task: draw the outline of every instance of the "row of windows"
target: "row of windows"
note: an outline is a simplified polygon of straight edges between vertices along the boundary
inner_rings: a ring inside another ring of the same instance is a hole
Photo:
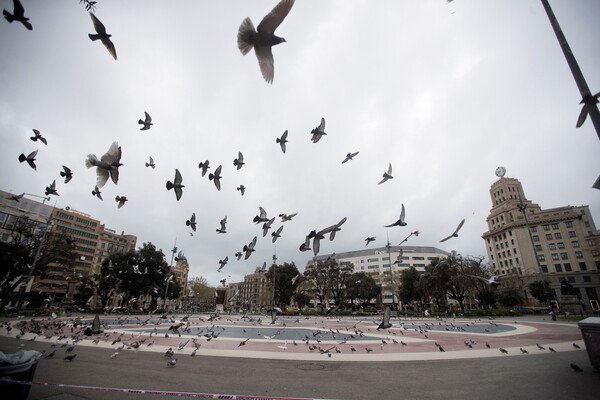
[[[77,236],[81,236],[96,240],[99,236],[91,233],[85,232],[71,228],[59,225],[56,228],[57,230],[69,233],[70,234]]]
[[[380,259],[378,258],[370,258],[366,260],[367,263],[376,262],[380,261]],[[412,260],[425,260],[425,256],[414,256],[413,255]],[[401,259],[404,260],[409,260],[412,258],[408,256],[402,256]],[[382,256],[381,261],[389,261],[389,257],[383,257]],[[428,258],[427,256],[427,260],[432,260],[436,257],[433,257],[429,256]],[[365,260],[360,260],[361,263],[365,263]]]
[[[556,263],[552,266],[554,267],[554,271],[549,271],[549,266],[544,264],[540,265],[541,268],[544,273],[553,272],[563,272],[563,267],[565,272],[570,272],[572,271],[572,267],[570,263],[563,263],[562,265],[558,263]],[[580,272],[581,271],[587,271],[587,266],[585,262],[579,262],[578,264]]]
[[[97,223],[92,221],[83,219],[78,217],[75,218],[76,222],[86,225],[93,226],[91,227],[96,227],[97,225]]]
[[[580,251],[575,251],[575,257],[579,259],[585,258],[583,256],[583,253]],[[551,256],[552,260],[559,260],[559,254],[557,253],[552,253]],[[537,257],[539,261],[545,261],[546,259],[544,254],[538,254]],[[562,258],[563,260],[568,259],[568,257],[567,253],[560,253],[563,255]]]

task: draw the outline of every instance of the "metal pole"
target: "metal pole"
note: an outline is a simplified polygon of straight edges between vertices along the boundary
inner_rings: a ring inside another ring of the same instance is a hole
[[[396,312],[395,299],[394,281],[393,278],[393,268],[391,260],[391,245],[389,241],[389,236],[388,234],[388,239],[386,247],[387,247],[388,251],[388,257],[390,268],[390,279],[392,287],[392,309]]]
[[[556,18],[547,0],[541,0],[543,6],[547,14],[551,24],[562,50],[579,90],[581,96],[584,100],[588,96],[592,95],[582,73],[568,43]],[[600,140],[600,112],[596,104],[593,104],[589,109],[589,115],[597,134]]]

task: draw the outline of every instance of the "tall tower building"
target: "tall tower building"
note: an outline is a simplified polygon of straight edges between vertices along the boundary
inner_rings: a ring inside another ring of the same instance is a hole
[[[490,188],[492,207],[487,218],[488,230],[482,236],[485,241],[488,258],[494,273],[499,275],[512,274],[522,277],[525,285],[536,280],[547,280],[555,294],[555,299],[559,298],[562,280],[570,283],[579,292],[578,296],[587,307],[597,308],[600,291],[600,235],[596,228],[588,206],[565,206],[544,210],[537,204],[526,198],[522,185],[517,179],[501,177]]]

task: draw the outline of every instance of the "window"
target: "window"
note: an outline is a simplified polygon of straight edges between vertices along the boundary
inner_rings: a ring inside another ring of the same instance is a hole
[[[565,249],[565,244],[563,242],[559,242],[557,243],[558,249]]]
[[[554,264],[554,265],[556,272],[562,272],[562,269],[561,264]]]
[[[559,227],[558,223],[555,223],[551,225],[552,229],[559,229]]]
[[[551,242],[548,246],[550,250],[556,250],[556,244],[552,243]]]
[[[535,245],[535,250],[538,251],[542,251],[542,246],[538,244]]]
[[[543,254],[539,254],[537,257],[539,261],[545,261],[545,256]]]
[[[530,227],[530,232],[534,233],[537,232],[537,226],[534,226]]]
[[[570,238],[572,238],[576,237],[576,235],[575,231],[569,231],[568,234]]]
[[[583,281],[588,283],[591,282],[591,277],[589,276],[583,276]]]
[[[366,262],[376,262],[380,260],[377,258],[371,258],[366,260],[368,261]]]
[[[561,259],[564,260],[568,260],[569,258],[567,253],[561,253]]]
[[[547,240],[552,240],[553,238],[552,234],[546,234],[545,236]]]
[[[424,257],[412,257],[413,260],[424,260]]]
[[[554,234],[554,238],[557,239],[562,239],[562,236],[560,232],[558,232]]]
[[[583,258],[583,255],[581,251],[576,251],[575,254],[576,258]]]
[[[551,254],[552,260],[559,260],[559,256],[558,253],[553,253]]]
[[[534,242],[539,242],[539,240],[540,240],[538,235],[533,235],[532,238]]]
[[[376,265],[370,265],[366,268],[371,269],[376,269],[380,266]]]
[[[579,248],[580,246],[579,242],[577,241],[573,241],[571,242],[573,247],[575,248]]]
[[[570,283],[575,283],[575,278],[571,276],[569,276],[568,278],[567,276],[567,281]]]
[[[550,225],[543,225],[544,232],[545,231],[549,231],[550,229]]]
[[[572,228],[573,226],[573,222],[571,221],[567,221],[566,220],[565,225],[568,228]]]
[[[586,271],[587,269],[586,263],[584,262],[579,262],[579,269],[582,271]]]
[[[540,266],[542,270],[542,272],[547,273],[548,273],[548,270],[547,265],[540,265]]]
[[[563,265],[566,272],[568,272],[572,271],[572,268],[570,263],[564,263]]]

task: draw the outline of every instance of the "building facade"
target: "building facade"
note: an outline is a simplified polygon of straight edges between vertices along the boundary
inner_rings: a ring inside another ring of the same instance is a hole
[[[272,293],[268,289],[268,278],[265,269],[260,268],[256,268],[253,274],[244,275],[244,282],[232,283],[228,285],[229,291],[229,303],[231,307],[254,311],[269,306],[272,302]]]
[[[525,286],[532,281],[541,280],[548,281],[556,299],[560,298],[561,282],[566,281],[578,291],[578,296],[587,309],[597,309],[600,290],[600,276],[597,271],[600,266],[600,236],[596,228],[588,206],[566,206],[544,210],[538,204],[526,199],[521,183],[516,179],[502,177],[491,185],[490,192],[492,207],[487,218],[488,230],[483,235],[490,264],[495,274],[500,275],[512,274],[521,277]]]
[[[370,275],[377,283],[383,287],[382,299],[384,304],[391,304],[393,301],[398,302],[397,298],[393,298],[391,287],[400,283],[390,280],[391,274],[395,280],[398,273],[410,267],[414,267],[418,272],[424,272],[426,266],[430,264],[434,259],[444,259],[451,254],[435,247],[421,246],[391,246],[389,247],[380,247],[333,254],[320,255],[313,257],[312,263],[326,260],[334,257],[340,266],[353,266],[352,272],[364,272]]]

